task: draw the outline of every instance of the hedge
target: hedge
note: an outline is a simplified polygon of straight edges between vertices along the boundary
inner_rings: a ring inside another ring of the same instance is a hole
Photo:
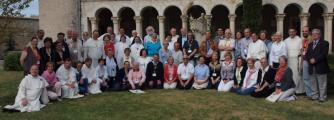
[[[20,59],[21,51],[10,51],[12,52],[8,52],[4,59],[4,70],[9,71],[19,71],[23,70],[22,66],[20,64]]]

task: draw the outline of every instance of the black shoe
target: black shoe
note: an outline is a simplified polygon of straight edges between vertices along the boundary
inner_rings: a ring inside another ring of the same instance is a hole
[[[299,96],[306,96],[306,93],[297,93],[294,95]]]

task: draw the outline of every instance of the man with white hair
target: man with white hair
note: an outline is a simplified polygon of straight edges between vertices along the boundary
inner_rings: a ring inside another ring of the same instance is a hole
[[[155,30],[152,26],[148,26],[146,29],[146,36],[144,38],[144,42],[142,43],[146,43],[150,41],[151,43],[152,39],[152,36],[154,32],[155,34]]]
[[[174,43],[178,41],[179,35],[177,35],[177,31],[176,28],[171,28],[170,33],[171,37],[171,41],[169,42],[168,40],[169,44],[168,49],[172,51],[174,50]]]
[[[187,36],[188,32],[186,28],[181,28],[180,30],[181,34],[178,39],[177,41],[180,45],[180,48],[183,48],[184,43],[187,41]]]
[[[255,67],[258,69],[260,69],[261,65],[260,62],[261,59],[266,57],[266,55],[267,51],[268,51],[266,46],[264,42],[258,39],[258,37],[256,33],[252,33],[251,36],[252,42],[249,44],[248,49],[247,55],[247,59],[251,58],[255,60]]]
[[[139,33],[135,30],[132,30],[131,34],[133,35],[129,38],[131,44],[135,43],[134,40],[134,38],[139,37],[138,34]],[[142,43],[143,43],[142,39],[141,42]]]
[[[309,72],[311,76],[310,78],[311,82],[312,100],[319,100],[319,102],[325,102],[327,98],[327,75],[329,71],[328,61],[327,59],[329,48],[329,43],[321,38],[321,31],[318,29],[314,29],[313,31],[312,29],[312,34],[313,42],[310,43],[308,49],[306,56],[306,57],[309,62]]]
[[[296,86],[296,94],[300,94],[305,93],[305,90],[303,81],[300,76],[301,69],[300,67],[301,61],[300,61],[302,46],[302,41],[300,37],[295,34],[297,33],[296,30],[294,28],[290,28],[289,31],[289,37],[283,41],[286,43],[288,54],[287,52],[288,60],[288,66],[292,69],[293,75],[293,79]]]

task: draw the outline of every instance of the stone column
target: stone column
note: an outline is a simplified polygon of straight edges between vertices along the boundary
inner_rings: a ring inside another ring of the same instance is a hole
[[[205,31],[210,31],[211,29],[211,21],[212,15],[205,15],[206,23],[206,28],[207,30]]]
[[[233,36],[235,33],[235,20],[237,16],[235,14],[231,14],[227,17],[229,17],[229,27],[232,33]]]
[[[134,16],[134,19],[136,23],[136,30],[138,34],[138,36],[142,36],[142,17],[140,16]]]
[[[181,15],[180,18],[181,16],[182,24],[182,28],[186,28],[187,30],[188,22],[188,16],[186,15]]]
[[[283,32],[284,28],[284,23],[283,25],[284,21],[285,14],[278,14],[276,15],[277,27],[277,31],[281,33],[283,36],[284,32],[283,34],[284,30]]]
[[[164,25],[164,23],[165,17],[163,16],[157,16],[157,18],[159,22],[159,33],[161,43],[165,38]]]
[[[325,33],[322,35],[324,35],[324,39],[328,41],[329,43],[329,54],[332,54],[332,22],[334,13],[325,13],[323,14],[324,20],[324,31],[321,33]]]
[[[89,20],[91,24],[91,32],[90,30],[91,34],[93,31],[98,29],[96,19],[95,17],[89,17]]]
[[[303,13],[299,15],[300,19],[301,26],[299,27],[301,27],[300,30],[302,30],[304,26],[308,26],[308,19],[310,15],[309,13]],[[302,36],[302,32],[300,32],[300,36]]]
[[[119,35],[119,18],[117,17],[111,17],[111,19],[113,22],[114,33],[117,35],[118,33]]]

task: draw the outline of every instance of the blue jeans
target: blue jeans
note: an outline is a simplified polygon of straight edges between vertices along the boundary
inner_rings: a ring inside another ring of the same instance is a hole
[[[83,84],[81,84],[78,82],[79,95],[80,94],[84,94],[88,93],[88,84],[89,86],[88,82],[88,78],[87,80],[86,78],[82,80],[84,81]]]
[[[252,87],[250,88],[245,88],[247,89],[239,88],[236,92],[237,94],[242,95],[249,95],[255,92],[256,88],[257,87]]]
[[[309,73],[309,65],[308,61],[304,60],[303,63],[303,79],[305,86],[306,95],[309,97],[311,97],[312,90],[311,89],[311,85],[312,87]]]

